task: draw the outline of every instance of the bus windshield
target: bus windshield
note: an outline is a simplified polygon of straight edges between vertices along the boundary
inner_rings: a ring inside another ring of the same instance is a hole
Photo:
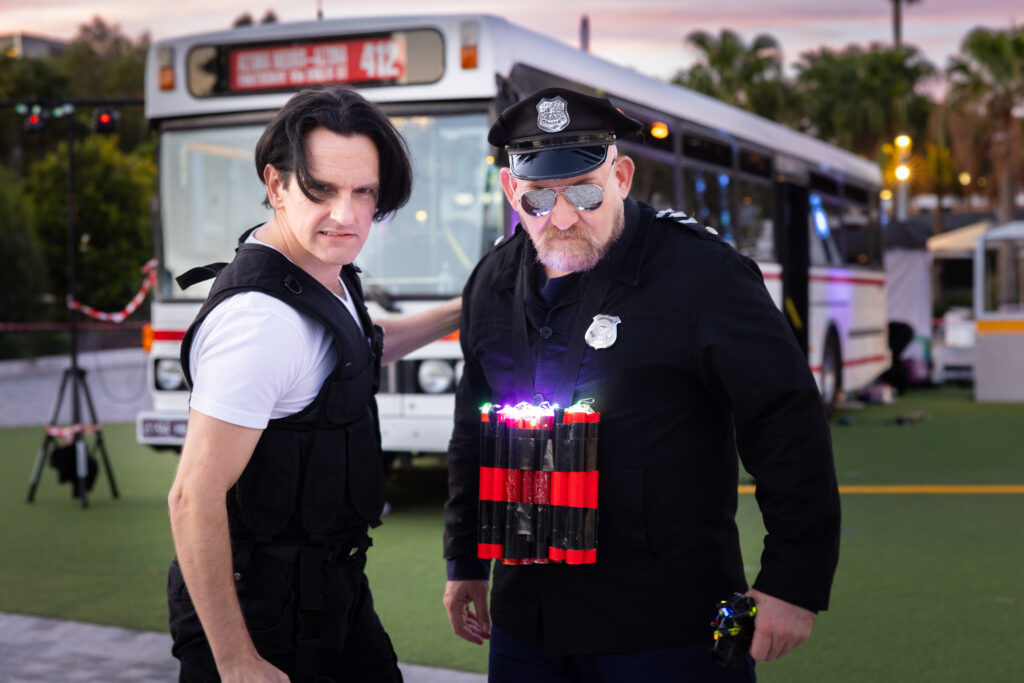
[[[446,298],[458,294],[474,265],[501,233],[504,197],[486,138],[489,123],[485,112],[444,115],[397,116],[391,118],[408,143],[414,174],[413,193],[407,205],[374,227],[356,263],[363,271],[363,283],[398,298]],[[252,158],[263,124],[168,130],[161,135],[160,180],[163,270],[166,277],[162,282],[163,298],[204,298],[211,282],[197,283],[185,293],[170,280],[195,266],[231,259],[238,236],[246,229],[266,221],[271,213],[261,205],[266,192],[257,177]]]

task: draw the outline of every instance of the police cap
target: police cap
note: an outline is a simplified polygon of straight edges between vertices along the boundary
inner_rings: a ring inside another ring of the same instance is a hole
[[[608,146],[618,139],[641,129],[642,124],[620,112],[607,99],[585,95],[565,88],[548,88],[536,92],[508,108],[498,116],[488,135],[489,144],[507,149],[512,176],[526,180],[544,180],[566,178],[586,174],[605,163]]]

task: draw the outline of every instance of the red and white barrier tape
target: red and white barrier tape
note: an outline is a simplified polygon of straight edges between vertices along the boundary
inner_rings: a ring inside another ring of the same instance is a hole
[[[69,308],[80,311],[84,314],[96,320],[121,323],[138,308],[151,288],[155,287],[157,283],[157,274],[155,269],[157,264],[156,259],[152,259],[143,266],[141,270],[145,276],[139,291],[121,311],[114,313],[103,312],[77,301],[69,300],[68,304]]]
[[[64,427],[48,426],[45,429],[46,435],[61,439],[72,437],[78,432],[83,432],[84,435],[94,434],[102,430],[101,424],[77,424]]]

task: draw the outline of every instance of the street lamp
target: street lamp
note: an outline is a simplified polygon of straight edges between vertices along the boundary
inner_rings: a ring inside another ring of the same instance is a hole
[[[911,151],[912,143],[911,137],[905,134],[899,134],[894,140],[897,151],[896,160],[898,165],[895,170],[895,175],[897,183],[896,219],[903,223],[907,218],[908,188],[911,172],[908,163]]]

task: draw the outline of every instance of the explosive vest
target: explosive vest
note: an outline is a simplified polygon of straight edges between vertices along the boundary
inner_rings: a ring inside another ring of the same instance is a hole
[[[183,288],[217,275],[210,294],[183,338],[180,359],[185,376],[191,387],[189,355],[195,332],[212,309],[232,295],[256,290],[279,300],[320,323],[334,339],[338,360],[313,401],[298,413],[270,420],[238,482],[227,493],[227,508],[233,544],[238,541],[277,545],[327,544],[370,526],[378,526],[384,502],[384,473],[381,456],[379,426],[374,395],[378,387],[383,330],[371,322],[365,307],[357,268],[346,264],[341,273],[365,329],[373,332],[367,339],[335,295],[273,248],[245,241],[251,230],[242,235],[234,260],[193,269],[177,278]]]

